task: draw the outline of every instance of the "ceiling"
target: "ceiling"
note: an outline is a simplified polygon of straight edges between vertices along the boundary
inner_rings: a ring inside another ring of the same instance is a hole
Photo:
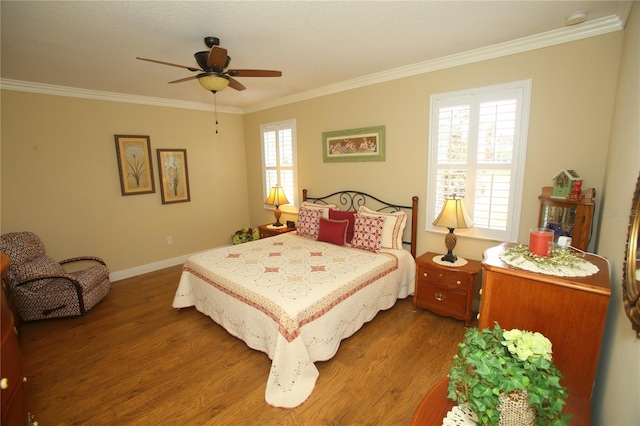
[[[21,87],[51,85],[77,89],[81,92],[119,94],[127,96],[213,105],[214,97],[194,80],[175,84],[166,83],[195,74],[185,69],[135,60],[139,56],[189,66],[197,66],[192,54],[205,49],[204,36],[217,36],[232,58],[230,68],[282,70],[283,76],[276,78],[236,78],[248,88],[242,92],[228,88],[216,94],[218,108],[237,108],[241,111],[311,93],[318,94],[392,78],[420,66],[467,52],[474,52],[517,39],[536,37],[543,39],[542,33],[552,38],[583,27],[582,36],[612,22],[623,29],[632,3],[618,1],[209,1],[13,1],[1,0],[1,81],[4,88],[20,83]],[[588,22],[566,27],[565,18],[578,10],[586,12]]]

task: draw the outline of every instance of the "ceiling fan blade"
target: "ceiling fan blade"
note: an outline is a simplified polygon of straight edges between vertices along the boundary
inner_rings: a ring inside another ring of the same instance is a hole
[[[191,80],[196,79],[199,77],[197,76],[191,76],[189,77],[180,79],[168,82],[170,83],[168,84],[177,83],[188,81]]]
[[[235,77],[278,77],[282,76],[282,72],[273,70],[264,70],[242,69],[234,69],[228,71],[228,75]]]
[[[176,64],[171,63],[157,60],[139,57],[136,57],[136,59],[155,63],[172,66],[181,68],[186,69],[193,72],[202,71],[200,69],[192,67]]]
[[[230,87],[236,90],[241,91],[246,89],[246,87],[236,80],[230,77],[229,78],[229,87]]]
[[[225,66],[227,58],[227,50],[218,46],[214,45],[209,53],[207,61],[207,66],[214,69],[215,71],[222,72]]]

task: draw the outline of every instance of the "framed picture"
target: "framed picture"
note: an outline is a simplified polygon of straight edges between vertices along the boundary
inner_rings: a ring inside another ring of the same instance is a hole
[[[385,126],[371,127],[347,130],[325,132],[322,134],[323,138],[323,162],[344,162],[367,161],[385,161]]]
[[[153,173],[150,140],[149,136],[123,135],[115,135],[116,152],[117,156],[122,196],[150,193],[155,193],[155,185]]]
[[[157,149],[157,156],[161,190],[162,204],[185,202],[190,201],[190,194],[188,178],[187,156],[186,149]]]

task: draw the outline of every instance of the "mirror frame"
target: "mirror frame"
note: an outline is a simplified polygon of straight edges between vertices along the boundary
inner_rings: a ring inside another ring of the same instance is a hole
[[[639,247],[640,225],[640,175],[636,184],[635,192],[631,208],[629,212],[630,219],[629,223],[626,252],[623,270],[622,293],[625,312],[630,320],[638,338],[640,338],[640,283],[637,277],[640,275],[640,264],[638,264]]]

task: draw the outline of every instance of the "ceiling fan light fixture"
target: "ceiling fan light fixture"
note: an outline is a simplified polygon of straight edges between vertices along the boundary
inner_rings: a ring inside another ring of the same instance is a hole
[[[197,77],[199,82],[203,88],[209,91],[217,92],[222,90],[226,88],[229,84],[229,77],[221,74],[215,73],[203,73]]]

